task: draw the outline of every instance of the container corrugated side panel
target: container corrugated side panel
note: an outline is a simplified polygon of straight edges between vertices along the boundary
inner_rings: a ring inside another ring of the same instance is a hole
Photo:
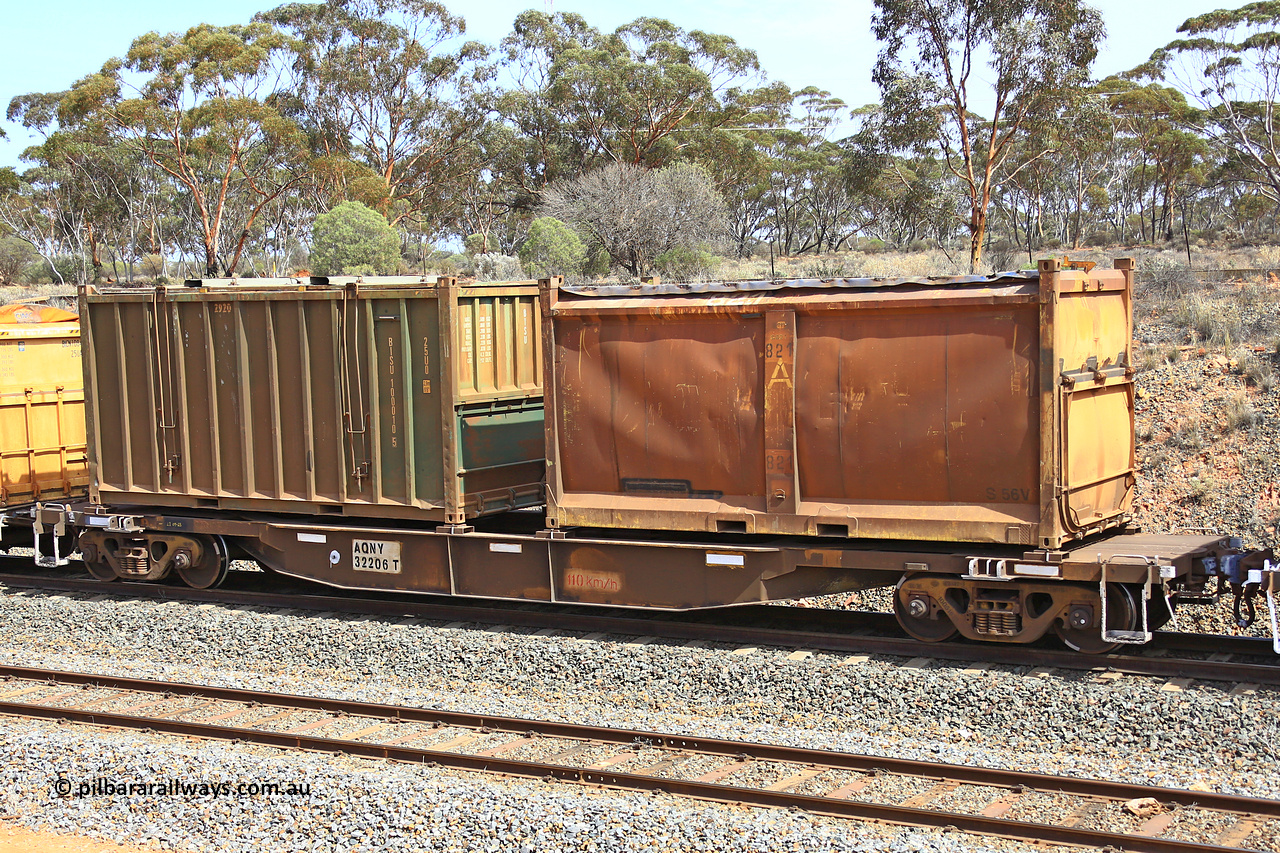
[[[104,492],[130,492],[130,501],[146,496],[171,504],[311,511],[328,506],[390,505],[438,512],[442,494],[439,424],[438,365],[427,358],[437,343],[435,295],[387,300],[344,298],[342,292],[226,291],[170,293],[156,316],[154,302],[116,293],[92,297],[88,306],[95,339],[93,369],[102,391],[98,414],[99,478]],[[424,424],[411,416],[410,384],[420,393],[411,405],[427,408]],[[390,328],[392,342],[369,331],[376,327]]]
[[[442,338],[441,293],[457,293],[456,287],[259,288],[240,286],[139,293],[126,291],[88,292],[85,300],[93,344],[89,367],[101,392],[95,430],[101,496],[108,501],[233,509],[452,520],[457,516],[542,503],[540,346],[535,284],[483,286],[459,300],[472,322],[472,360],[464,365]],[[450,369],[473,376],[464,401]],[[488,355],[476,355],[474,331],[479,330]],[[484,494],[459,494],[461,486]]]
[[[463,288],[458,291],[456,320],[458,401],[468,403],[488,399],[510,399],[521,395],[542,396],[541,320],[536,283],[519,286],[504,283],[500,286],[485,285]]]
[[[1065,394],[1060,387],[1059,363],[1127,360],[1128,288],[1124,272],[1056,274],[1056,266],[1037,281],[848,290],[782,291],[701,297],[551,297],[549,359],[555,402],[548,433],[553,466],[548,521],[562,525],[1008,543],[1056,546],[1101,524],[1122,522],[1132,475],[1132,390],[1118,377]]]
[[[496,509],[535,506],[544,502],[542,485],[545,475],[545,450],[542,375],[542,338],[538,285],[534,282],[484,283],[450,290],[450,304],[457,307],[452,322],[456,373],[455,416],[452,426],[457,445],[453,462],[460,477],[458,498],[467,515],[485,514]]]
[[[154,366],[151,347],[155,339],[151,305],[148,301],[114,302],[82,301],[82,317],[89,346],[85,355],[88,361],[87,372],[91,377],[94,414],[90,439],[90,459],[96,466],[96,484],[103,488],[138,494],[155,493],[160,490],[157,432],[157,404],[153,379]]]
[[[88,482],[84,410],[84,392],[79,325],[75,323],[40,324],[0,326],[0,506],[9,507],[38,501],[63,500],[85,496]]]
[[[373,499],[382,504],[391,503],[422,508],[443,502],[443,454],[438,383],[431,371],[430,352],[437,348],[439,299],[413,298],[375,298],[365,300],[367,324],[373,330],[370,339],[371,430],[377,439],[373,449],[376,455]],[[365,499],[358,492],[352,499]]]
[[[1026,505],[1026,510],[1009,523],[1034,521],[1039,511],[1038,382],[1038,312],[1035,304],[953,310],[869,310],[799,315],[796,364],[796,439],[800,494],[805,501],[846,506],[854,519],[879,502]]]
[[[559,465],[564,492],[644,497],[701,498],[739,507],[763,510],[764,462],[763,398],[765,379],[760,358],[764,344],[764,321],[725,315],[673,317],[625,316],[556,318]]]

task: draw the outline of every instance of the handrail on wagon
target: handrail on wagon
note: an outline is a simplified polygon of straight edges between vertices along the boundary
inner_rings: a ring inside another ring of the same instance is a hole
[[[1099,554],[1100,572],[1099,588],[1100,596],[1100,625],[1101,637],[1104,642],[1136,645],[1148,643],[1154,637],[1150,625],[1148,601],[1154,590],[1154,585],[1164,577],[1157,559],[1148,555],[1130,554],[1115,554],[1103,559]],[[1139,606],[1141,611],[1141,630],[1109,630],[1107,626],[1107,599],[1108,569],[1112,563],[1122,560],[1134,560],[1148,569]]]

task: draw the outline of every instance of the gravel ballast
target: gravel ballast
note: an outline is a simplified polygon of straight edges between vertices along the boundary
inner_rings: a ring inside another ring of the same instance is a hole
[[[1280,796],[1276,773],[1280,692],[1232,693],[1230,684],[1197,684],[1181,692],[1166,690],[1160,679],[1125,677],[1108,683],[1087,672],[1028,677],[1026,668],[997,667],[976,675],[940,661],[917,669],[894,657],[859,660],[824,654],[793,662],[786,648],[738,655],[722,650],[652,643],[633,647],[620,637],[584,642],[575,637],[246,611],[229,608],[28,593],[0,595],[0,659],[6,663],[673,732],[1185,787],[1200,787],[1253,796]],[[953,849],[948,835],[792,818],[658,797],[624,823],[613,849],[790,849],[803,838],[805,849]],[[474,777],[418,768],[410,786],[413,802],[461,802],[461,812],[501,813],[511,836],[533,839],[534,849],[582,849],[563,839],[548,848],[535,835],[548,813],[563,811],[618,818],[631,795],[613,795],[608,807],[580,798],[602,796],[542,783],[477,781]],[[108,803],[47,801],[50,768],[57,767],[55,744],[37,756],[30,723],[3,723],[9,761],[44,779],[42,788],[29,780],[9,809],[40,828],[101,825],[108,838],[171,838],[173,821],[194,820],[195,802],[182,805],[172,816]],[[208,812],[195,849],[219,849],[251,828],[278,843],[290,843],[280,821],[257,814],[286,806],[236,803],[231,812]],[[182,754],[194,773],[238,774],[256,760],[234,758],[250,748],[202,745]],[[315,761],[326,770],[306,773],[337,790],[368,783],[330,780],[335,767],[365,767],[365,763],[270,752],[274,761]],[[74,727],[36,727],[82,743],[66,755],[104,762],[96,736]],[[176,748],[121,734],[115,750],[143,749],[163,760]],[[675,828],[704,825],[715,845],[704,848]],[[328,849],[352,849],[366,842],[340,829]],[[776,847],[751,834],[725,835],[717,823],[745,833],[776,829]],[[592,822],[583,836],[604,842],[609,832]],[[65,769],[76,778],[94,778],[89,764]],[[309,813],[330,811],[337,801],[308,805]],[[624,846],[648,837],[652,846]]]

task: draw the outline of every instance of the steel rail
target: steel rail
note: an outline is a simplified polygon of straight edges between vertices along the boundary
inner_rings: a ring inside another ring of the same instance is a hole
[[[1084,671],[1102,668],[1133,675],[1280,686],[1280,662],[1264,664],[1118,653],[1093,655],[1014,644],[926,643],[907,638],[692,621],[678,621],[663,611],[647,618],[636,615],[619,616],[615,610],[591,613],[366,597],[348,597],[292,592],[285,593],[220,589],[199,590],[183,586],[129,582],[106,583],[88,578],[45,577],[38,574],[0,574],[0,586],[67,592],[118,595],[147,600],[184,601],[394,617],[413,617],[446,622],[456,621],[529,628],[719,642],[730,644],[804,648],[832,652],[877,654]],[[1215,636],[1212,641],[1216,650],[1272,658],[1269,639]],[[1182,634],[1156,633],[1159,648],[1176,648]],[[862,612],[850,612],[851,618],[868,616]],[[1194,641],[1195,650],[1208,650]]]
[[[1008,788],[1025,793],[1051,793],[1115,801],[1152,797],[1163,803],[1257,817],[1280,818],[1280,801],[1016,771],[671,734],[276,693],[0,665],[0,676],[54,685],[63,684],[160,695],[197,697],[281,709],[318,711],[383,720],[423,723],[630,746],[637,745],[838,770],[880,771],[974,785]],[[645,775],[374,742],[356,741],[178,720],[160,716],[139,716],[0,700],[0,714],[118,727],[224,740],[236,740],[277,747],[346,754],[527,777],[548,778],[633,790],[650,790],[717,802],[797,809],[833,817],[865,819],[912,826],[949,827],[976,834],[1097,848],[1108,847],[1150,853],[1184,853],[1240,849],[1203,843],[1005,820],[993,817]]]

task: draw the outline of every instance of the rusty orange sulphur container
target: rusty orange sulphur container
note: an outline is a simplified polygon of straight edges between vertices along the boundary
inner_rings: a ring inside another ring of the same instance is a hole
[[[1037,271],[932,279],[848,279],[676,284],[548,286],[543,295],[547,391],[548,526],[1008,544],[1053,549],[1129,522],[1135,473],[1131,336],[1132,261],[1120,258],[1113,269],[1063,270],[1057,260],[1042,261]]]

